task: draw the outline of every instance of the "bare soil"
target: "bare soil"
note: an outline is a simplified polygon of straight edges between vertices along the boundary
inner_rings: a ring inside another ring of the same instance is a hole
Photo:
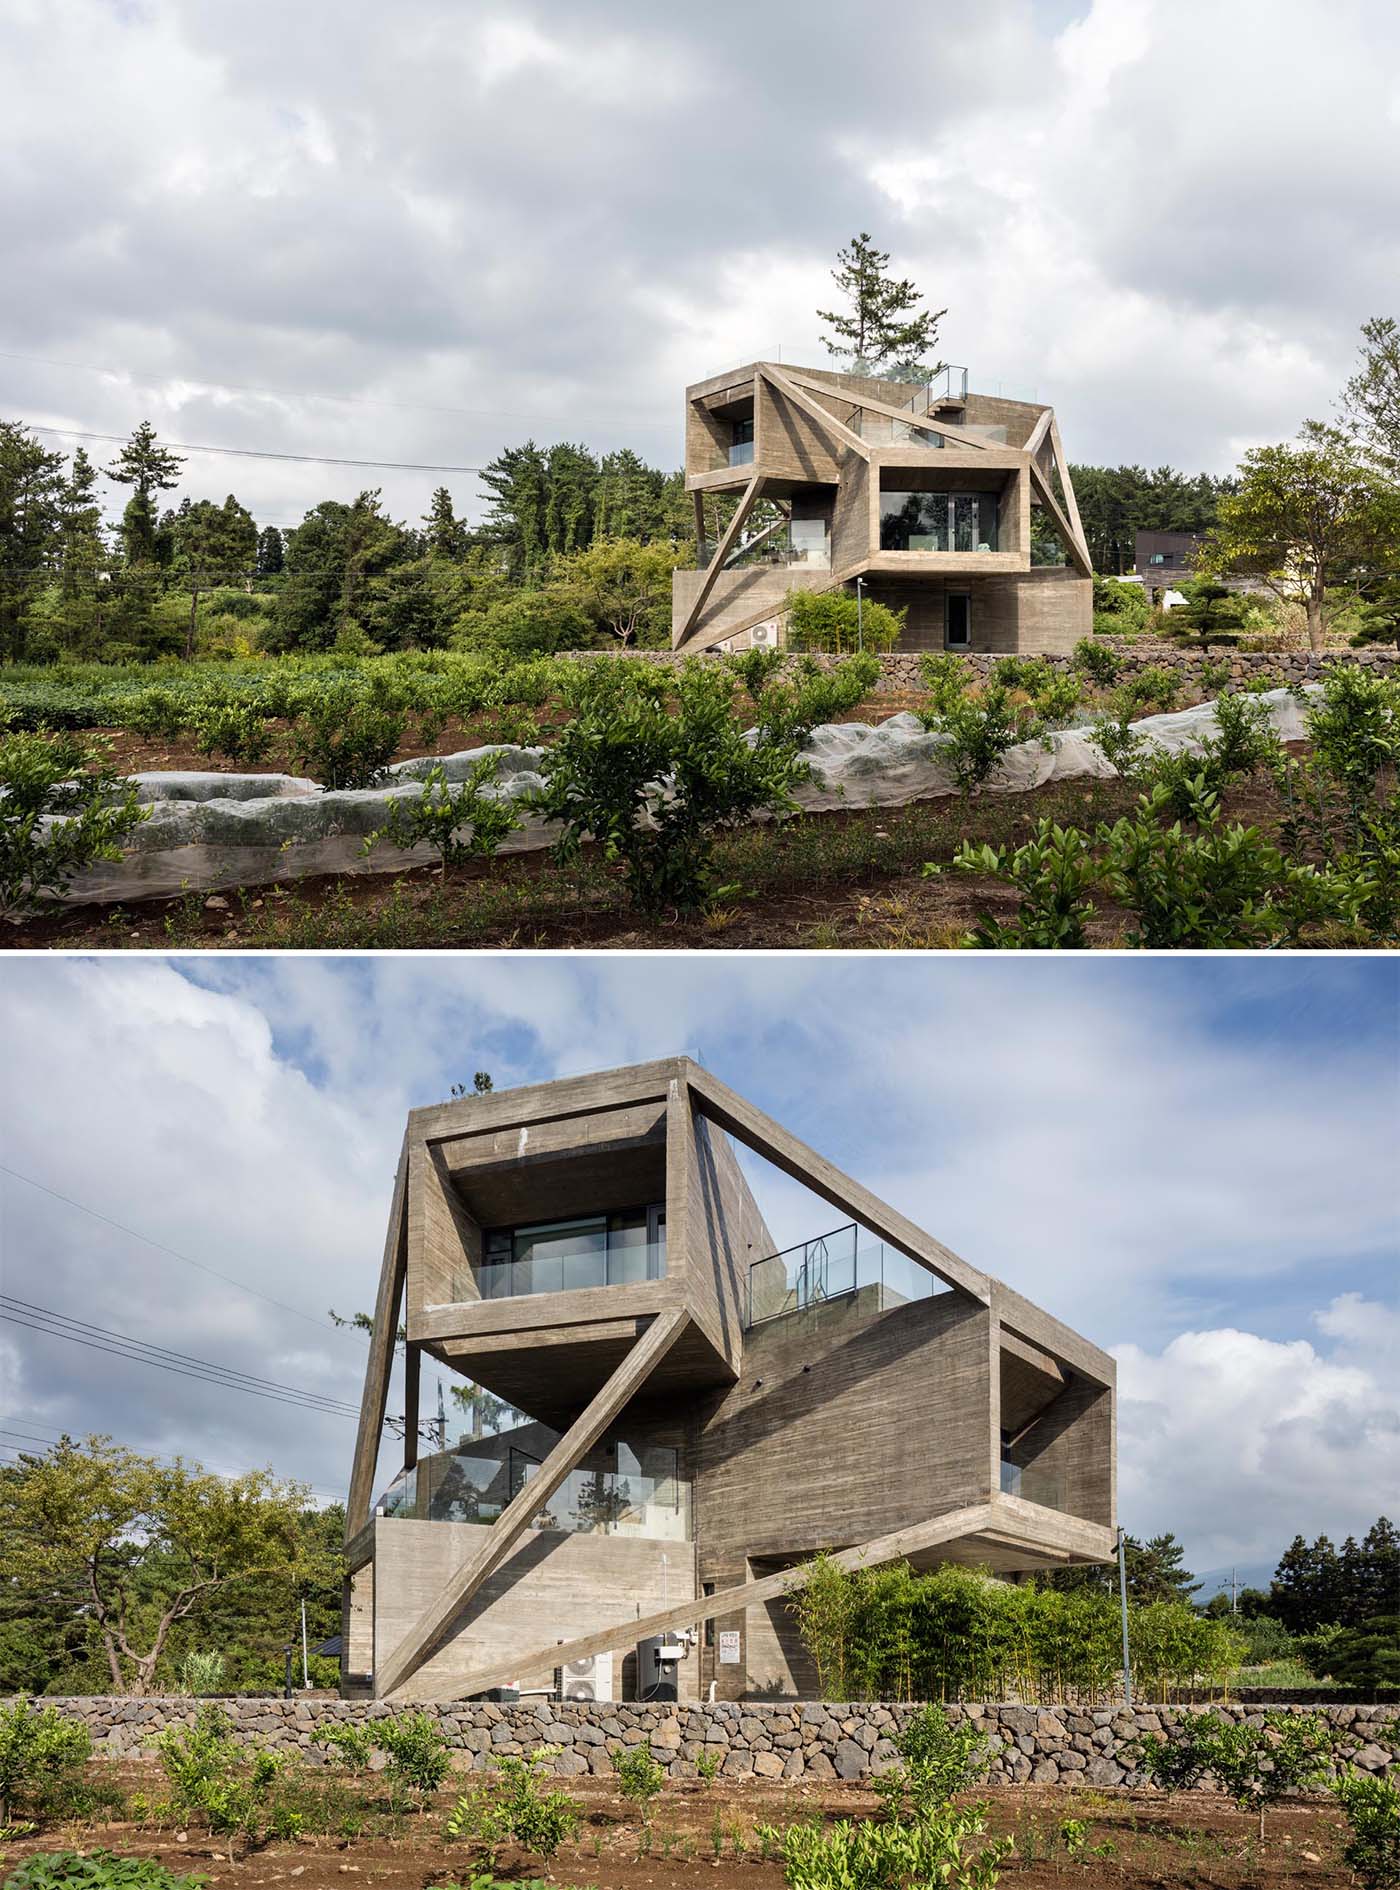
[[[1148,1885],[1154,1890],[1270,1890],[1343,1885],[1349,1877],[1338,1856],[1345,1828],[1330,1801],[1297,1801],[1270,1812],[1262,1846],[1255,1820],[1213,1793],[1190,1793],[1167,1800],[1150,1793],[1028,1786],[988,1791],[991,1831],[1013,1835],[1018,1846],[1001,1879],[1015,1890],[1095,1890]],[[782,1867],[766,1855],[755,1827],[809,1820],[859,1819],[877,1816],[880,1803],[867,1787],[851,1784],[669,1781],[654,1804],[649,1841],[638,1814],[604,1779],[566,1781],[585,1818],[577,1835],[553,1860],[552,1877],[561,1885],[661,1890],[780,1890]],[[433,1811],[406,1819],[400,1837],[308,1837],[247,1849],[239,1839],[231,1866],[226,1843],[193,1829],[158,1829],[122,1822],[67,1827],[7,1846],[0,1855],[7,1866],[36,1850],[97,1849],[156,1858],[181,1875],[197,1872],[214,1884],[286,1886],[286,1890],[346,1890],[353,1874],[382,1890],[426,1890],[426,1886],[466,1883],[489,1863],[479,1847],[443,1839],[440,1822],[453,1796],[449,1789]],[[105,1780],[157,1796],[161,1779],[150,1762],[98,1763]],[[495,1861],[498,1876],[536,1879],[545,1874],[542,1859],[508,1848]],[[1071,1860],[1057,1839],[1061,1821],[1068,1817],[1087,1823],[1086,1851]]]

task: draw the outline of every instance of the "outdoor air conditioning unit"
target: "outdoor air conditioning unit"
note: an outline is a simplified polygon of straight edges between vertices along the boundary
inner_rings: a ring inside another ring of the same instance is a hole
[[[582,1702],[611,1701],[615,1698],[613,1683],[613,1655],[608,1652],[571,1661],[556,1671],[558,1695],[561,1700]]]

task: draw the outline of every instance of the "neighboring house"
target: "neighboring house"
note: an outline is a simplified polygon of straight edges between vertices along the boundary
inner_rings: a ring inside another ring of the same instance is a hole
[[[965,370],[946,370],[933,386],[758,361],[687,388],[686,483],[695,500],[698,568],[674,573],[672,641],[678,649],[738,648],[779,633],[788,590],[862,586],[865,596],[908,610],[901,648],[1065,652],[1092,629],[1092,568],[1052,408],[967,392]],[[707,539],[704,497],[716,493],[737,496],[738,504],[717,544]],[[780,517],[755,530],[749,521],[761,503],[776,508]],[[1057,562],[1040,562],[1051,541],[1058,542]]]
[[[1193,578],[1195,560],[1205,540],[1204,533],[1138,530],[1135,535],[1134,574],[1142,580],[1150,598],[1154,592],[1164,592]]]
[[[942,1246],[690,1060],[681,1057],[414,1110],[408,1120],[390,1220],[348,1507],[343,1673],[346,1690],[406,1699],[461,1698],[504,1687],[610,1697],[717,1696],[812,1697],[815,1679],[785,1601],[802,1562],[824,1548],[855,1564],[960,1562],[1008,1575],[1113,1557],[1115,1514],[1115,1364],[1103,1351]],[[418,1457],[419,1383],[424,1356],[467,1376],[515,1408],[510,1428],[462,1437],[454,1448]],[[828,1203],[835,1228],[780,1253],[734,1155],[733,1137]],[[405,1464],[382,1493],[374,1489],[396,1330],[405,1327]]]

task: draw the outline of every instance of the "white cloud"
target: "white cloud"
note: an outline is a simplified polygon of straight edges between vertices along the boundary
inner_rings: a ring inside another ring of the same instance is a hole
[[[1148,1534],[1170,1527],[1185,1540],[1196,1567],[1275,1557],[1295,1534],[1359,1535],[1380,1515],[1400,1511],[1400,1391],[1395,1374],[1397,1311],[1350,1293],[1337,1296],[1317,1316],[1317,1326],[1339,1343],[1323,1352],[1305,1338],[1279,1342],[1233,1328],[1183,1332],[1155,1354],[1131,1344],[1115,1348],[1120,1367],[1120,1506],[1126,1527]],[[1390,1335],[1384,1359],[1370,1340],[1382,1330]]]
[[[130,379],[11,359],[0,362],[0,411],[56,426],[122,433],[147,415],[171,438],[309,453],[475,465],[528,434],[634,447],[663,465],[679,460],[684,382],[781,344],[787,359],[821,358],[814,306],[829,302],[835,248],[866,227],[947,314],[942,348],[984,387],[1054,399],[1073,458],[1229,469],[1243,444],[1291,436],[1304,415],[1324,412],[1352,366],[1359,323],[1390,305],[1396,265],[1392,132],[1400,14],[1359,1],[1283,0],[1260,31],[1258,9],[1161,0],[999,1],[946,22],[935,9],[901,20],[901,60],[832,0],[719,1],[704,15],[586,0],[567,10],[489,0],[467,13],[440,0],[389,14],[366,3],[218,7],[72,1],[5,10],[0,59],[11,78],[0,148],[10,186],[1,215],[0,347],[132,372]],[[232,483],[265,521],[291,521],[322,495],[353,496],[363,471],[196,458],[188,489],[218,496]],[[436,477],[386,473],[386,500],[401,517],[420,517]],[[449,479],[460,507],[480,511],[474,478]]]

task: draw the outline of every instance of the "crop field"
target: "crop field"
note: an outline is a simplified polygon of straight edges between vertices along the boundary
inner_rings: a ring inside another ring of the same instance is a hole
[[[1165,667],[1121,678],[1111,651],[1087,644],[1070,670],[1008,657],[979,683],[957,657],[925,658],[921,690],[881,693],[877,660],[856,655],[828,669],[764,652],[674,668],[626,658],[545,658],[507,666],[446,654],[0,672],[0,904],[8,946],[223,946],[325,949],[460,946],[752,948],[1391,946],[1400,934],[1399,682],[1354,666],[1337,666],[1307,704],[1308,741],[1280,744],[1257,690],[1214,688],[1216,733],[1197,754],[1154,752],[1131,729],[1142,715],[1190,706],[1201,693]],[[380,784],[394,762],[499,744],[536,749],[544,787],[512,810],[498,799],[491,755],[459,785],[438,776],[396,805],[384,833],[425,863],[391,874],[306,877],[101,906],[54,906],[47,897],[95,858],[116,859],[144,813],[124,777],[153,769],[289,770],[334,790]],[[818,724],[878,720],[909,710],[938,738],[959,792],[900,808],[801,814],[791,797],[808,776],[803,744]],[[1084,725],[1118,772],[1004,795],[984,791],[1008,750]],[[548,853],[499,852],[525,813],[556,823]],[[65,829],[70,859],[45,857]]]
[[[175,1876],[258,1890],[344,1890],[357,1877],[381,1890],[542,1882],[630,1890],[780,1890],[787,1880],[773,1833],[796,1823],[874,1822],[884,1814],[874,1791],[855,1784],[776,1784],[755,1779],[669,1780],[643,1814],[606,1779],[567,1781],[580,1824],[548,1862],[512,1838],[499,1845],[493,1862],[481,1843],[443,1838],[456,1784],[420,1810],[402,1814],[370,1806],[356,1834],[302,1832],[293,1838],[237,1839],[230,1863],[228,1839],[161,1813],[132,1818],[129,1806],[159,1797],[151,1763],[95,1763],[91,1770],[111,1809],[2,1847],[7,1871],[32,1853],[76,1849],[157,1860]],[[1215,1792],[1188,1792],[1169,1799],[1149,1791],[1098,1791],[1027,1785],[986,1794],[986,1838],[1011,1837],[1015,1848],[999,1866],[1000,1882],[1014,1890],[1117,1890],[1130,1886],[1240,1890],[1320,1890],[1353,1881],[1340,1855],[1347,1827],[1331,1801],[1300,1798],[1272,1810],[1262,1844],[1255,1819]]]

